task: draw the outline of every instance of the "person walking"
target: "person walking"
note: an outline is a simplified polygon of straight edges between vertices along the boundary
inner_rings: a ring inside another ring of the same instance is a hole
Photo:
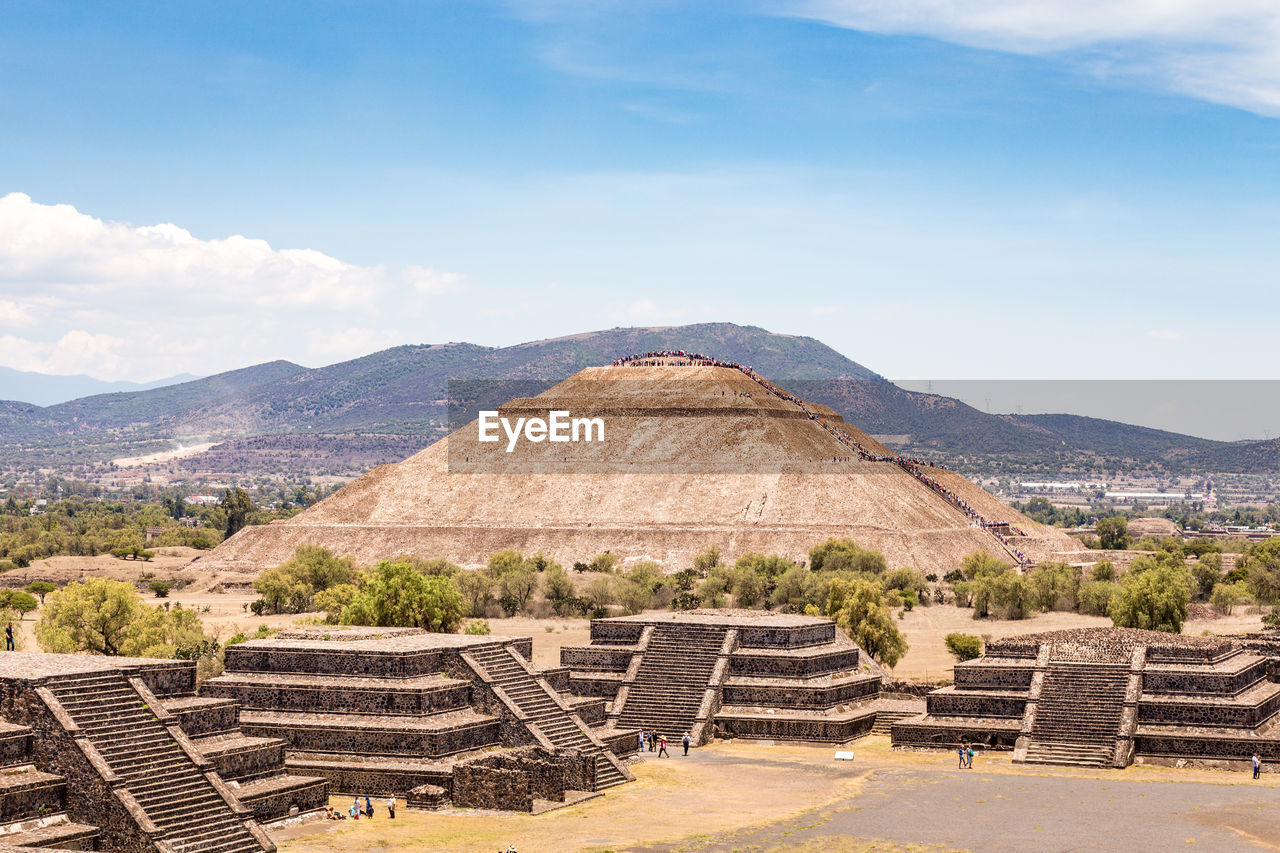
[[[966,764],[965,747],[962,745],[958,745],[957,749],[958,761],[958,769],[965,769]]]
[[[391,794],[387,801],[387,807],[389,815],[389,819],[394,819],[397,802],[395,795]]]
[[[1255,752],[1252,757],[1252,778],[1256,780],[1260,778],[1261,764],[1260,756]]]
[[[6,651],[15,651],[15,643],[12,623],[11,622],[7,624],[5,631],[6,643]]]
[[[638,738],[639,742],[638,747],[640,752],[645,752],[646,733],[644,730],[640,730],[638,734]]]
[[[968,769],[972,769],[973,767],[974,752],[971,745],[966,746],[966,756],[967,760],[966,765]]]
[[[666,740],[665,736],[659,737],[659,748],[658,757],[669,757],[666,745]]]
[[[689,751],[691,740],[690,734],[686,731],[683,735],[682,739],[683,755],[687,756]]]
[[[374,813],[370,797],[366,796],[365,799],[365,813],[368,819],[372,819]]]

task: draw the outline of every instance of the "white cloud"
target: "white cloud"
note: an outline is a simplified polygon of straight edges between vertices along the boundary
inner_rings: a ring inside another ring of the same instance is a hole
[[[842,310],[840,306],[830,305],[824,306],[815,306],[810,310],[810,314],[815,317],[828,316],[838,313]]]
[[[1157,329],[1155,330],[1150,330],[1146,332],[1146,337],[1157,340],[1166,341],[1179,341],[1182,337],[1181,333],[1173,330],[1163,329]]]
[[[465,289],[461,274],[420,266],[358,266],[311,249],[275,249],[265,241],[238,235],[206,241],[173,224],[138,226],[94,218],[69,205],[44,205],[19,192],[0,197],[0,329],[24,329],[24,337],[0,337],[0,363],[22,369],[53,373],[85,372],[103,378],[149,378],[184,371],[205,373],[275,356],[290,349],[319,358],[351,356],[359,338],[372,348],[404,342],[413,329],[356,336],[352,330],[420,317],[429,299]],[[344,329],[329,340],[305,337],[314,328]]]
[[[1024,54],[1055,55],[1102,75],[1150,78],[1168,90],[1269,115],[1280,115],[1280,5],[1272,0],[948,0],[800,0],[784,0],[777,8],[786,14],[820,20],[846,28],[879,33],[922,35],[971,46]]]

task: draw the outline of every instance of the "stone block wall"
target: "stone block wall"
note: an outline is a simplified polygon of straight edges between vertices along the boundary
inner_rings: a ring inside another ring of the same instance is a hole
[[[1274,716],[1280,708],[1280,690],[1255,705],[1248,705],[1211,700],[1179,702],[1155,699],[1143,699],[1138,706],[1138,723],[1151,724],[1223,727],[1228,728],[1256,728]]]
[[[607,619],[592,619],[590,626],[590,635],[592,643],[633,645],[638,642],[645,626],[639,622],[616,621]]]
[[[566,646],[561,649],[560,660],[562,666],[575,670],[619,672],[625,672],[629,666],[633,652],[630,648],[622,647],[598,646],[572,647]]]
[[[1020,733],[1020,721],[1010,721],[1007,728],[998,728],[975,718],[970,726],[959,721],[945,726],[915,723],[913,718],[892,722],[892,742],[894,746],[942,748],[953,747],[960,742],[981,745],[989,749],[1013,750]]]
[[[242,722],[241,727],[245,733],[256,736],[281,738],[287,741],[291,750],[330,753],[421,756],[440,757],[502,743],[500,720],[493,719],[443,729],[421,730],[374,727],[348,727],[336,728],[319,723],[309,725]]]
[[[969,693],[943,689],[929,694],[926,698],[927,713],[936,716],[982,717],[1014,718],[1021,719],[1026,709],[1027,696],[1015,696],[987,693]]]
[[[859,657],[857,648],[836,647],[827,652],[815,654],[780,655],[776,654],[752,654],[749,649],[735,651],[730,658],[728,674],[770,677],[810,677],[840,671],[853,670],[859,668]]]
[[[1266,678],[1267,668],[1265,660],[1260,659],[1236,672],[1187,669],[1161,669],[1148,666],[1143,675],[1143,694],[1171,693],[1176,694],[1202,694],[1233,695]]]
[[[821,645],[829,643],[835,639],[837,626],[833,623],[817,624],[801,627],[773,627],[739,626],[739,646],[743,648],[801,648]]]
[[[196,689],[196,661],[175,661],[158,664],[150,664],[139,668],[138,675],[154,695],[160,698],[193,694]]]
[[[477,765],[461,765],[454,768],[452,795],[452,801],[455,806],[463,808],[477,808],[527,812],[532,812],[533,797],[527,775],[518,770],[499,767],[489,767]]]
[[[328,685],[245,684],[215,679],[203,683],[200,695],[235,699],[243,708],[285,711],[404,715],[426,715],[469,707],[471,699],[471,683],[459,680],[452,684],[410,690],[388,683],[385,689]]]
[[[870,733],[875,721],[875,711],[868,711],[864,715],[848,719],[802,718],[779,718],[766,716],[736,717],[723,715],[716,717],[715,726],[721,733],[731,736],[746,738],[840,743],[859,738]]]
[[[442,651],[437,649],[403,653],[379,653],[345,649],[319,651],[313,648],[274,647],[253,645],[253,641],[228,647],[225,652],[226,670],[230,672],[267,672],[402,678],[435,673],[442,669]]]
[[[237,728],[239,709],[235,704],[221,704],[216,706],[171,709],[170,712],[175,718],[184,733],[191,737],[197,737],[213,733],[229,731]]]
[[[957,688],[972,689],[1029,689],[1035,670],[1035,660],[1027,660],[1025,666],[1010,666],[1006,665],[990,666],[967,664],[957,664],[953,669],[954,683]]]
[[[837,684],[812,686],[801,681],[786,684],[746,685],[727,683],[722,687],[722,705],[757,706],[791,708],[826,709],[876,695],[880,690],[880,678],[872,676],[859,676]]]

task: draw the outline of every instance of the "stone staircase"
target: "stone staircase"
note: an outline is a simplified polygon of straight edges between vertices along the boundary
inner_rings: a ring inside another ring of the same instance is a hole
[[[162,723],[121,671],[115,670],[51,678],[46,685],[59,705],[119,780],[119,784],[160,832],[159,836],[176,853],[260,853],[274,848],[251,831],[244,807],[215,787],[214,781],[175,737],[175,731]]]
[[[712,687],[713,676],[729,629],[704,625],[668,625],[658,624],[651,638],[618,716],[620,728],[640,728],[656,732],[668,739],[669,747],[674,749],[684,732],[694,732],[707,691]]]
[[[1031,763],[1097,767],[1115,767],[1116,742],[1121,736],[1130,667],[1125,664],[1083,663],[1055,661],[1048,664],[1035,711],[1025,761]]]
[[[595,790],[601,790],[627,782],[632,778],[612,754],[605,750],[523,664],[512,650],[500,645],[473,647],[464,656],[483,669],[493,684],[500,688],[525,717],[527,725],[534,727],[558,749],[575,750],[594,755],[596,778]]]

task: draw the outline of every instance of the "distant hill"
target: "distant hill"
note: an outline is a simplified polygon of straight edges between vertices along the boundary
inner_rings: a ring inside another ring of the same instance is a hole
[[[1170,471],[1201,470],[1212,472],[1280,470],[1277,442],[1219,442],[1076,415],[992,415],[949,397],[904,390],[813,338],[777,334],[755,327],[716,323],[676,327],[618,328],[497,348],[466,343],[402,346],[314,370],[281,360],[160,388],[90,396],[46,407],[14,402],[0,403],[0,465],[13,472],[74,465],[103,466],[109,459],[174,447],[174,443],[221,442],[212,452],[176,461],[177,473],[232,476],[263,472],[350,475],[378,463],[396,461],[448,432],[447,386],[456,379],[557,380],[628,353],[664,349],[690,349],[752,366],[808,400],[826,404],[869,433],[907,437],[898,447],[980,472],[992,464],[1027,472],[1095,466],[1104,461],[1151,465]]]
[[[181,374],[147,383],[138,383],[126,381],[109,382],[81,374],[75,375],[57,375],[22,371],[0,366],[0,400],[19,401],[42,407],[49,406],[86,396],[108,393],[146,390],[189,381],[198,378],[189,374]]]

